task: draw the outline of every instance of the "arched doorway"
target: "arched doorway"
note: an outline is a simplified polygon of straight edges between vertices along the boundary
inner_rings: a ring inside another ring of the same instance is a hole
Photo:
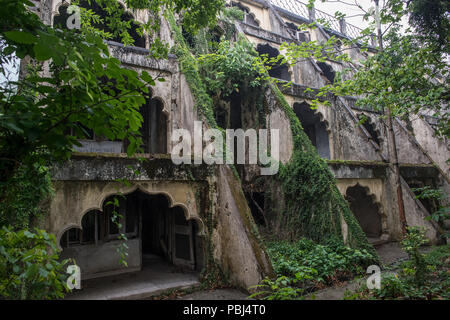
[[[382,224],[381,215],[380,211],[379,204],[375,203],[371,195],[370,196],[365,188],[360,185],[358,184],[348,188],[345,197],[349,203],[351,210],[368,238],[379,239],[382,234]]]
[[[323,158],[330,159],[329,135],[327,130],[326,123],[320,119],[320,116],[313,111],[308,103],[305,102],[301,103],[294,103],[294,111],[299,119],[304,130],[311,142],[316,148],[319,155]]]
[[[317,64],[321,69],[323,72],[323,74],[330,83],[334,83],[335,78],[336,76],[336,72],[334,71],[332,66],[324,62],[318,62]]]
[[[271,77],[287,81],[291,81],[291,75],[289,72],[289,66],[285,63],[280,62],[282,61],[277,61],[273,63],[268,62],[265,64],[270,68],[268,72]],[[259,44],[256,49],[259,55],[266,55],[268,59],[275,59],[279,56],[280,52],[275,48],[267,44],[263,45]]]
[[[143,118],[143,122],[140,131],[142,137],[144,153],[155,154],[167,154],[167,115],[163,112],[164,106],[161,100],[157,98],[152,98],[150,97],[146,99],[146,103],[140,108],[140,112]]]
[[[203,258],[202,239],[199,235],[199,227],[195,220],[186,220],[184,209],[180,206],[171,207],[170,201],[164,194],[149,194],[137,190],[127,195],[115,195],[109,196],[103,201],[102,211],[92,210],[86,213],[82,219],[82,229],[75,227],[65,231],[60,240],[60,244],[63,249],[61,256],[65,258],[73,258],[82,270],[82,274],[85,279],[126,272],[132,272],[148,268],[166,266],[175,266],[177,270],[200,271],[203,266]],[[120,257],[116,251],[124,242],[127,247],[126,268],[119,263]],[[128,238],[126,242],[119,240],[122,235]]]

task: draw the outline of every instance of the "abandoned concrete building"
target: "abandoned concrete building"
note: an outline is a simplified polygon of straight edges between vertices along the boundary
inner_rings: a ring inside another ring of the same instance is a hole
[[[56,235],[64,257],[73,257],[81,268],[83,279],[142,270],[146,254],[158,255],[177,266],[201,272],[209,253],[234,284],[244,288],[256,284],[271,271],[270,262],[255,233],[255,226],[264,222],[259,212],[266,206],[264,187],[257,187],[252,183],[258,174],[251,165],[239,167],[240,182],[227,165],[174,165],[170,157],[173,130],[183,128],[193,132],[194,121],[202,121],[194,96],[175,55],[169,55],[169,59],[156,61],[148,56],[149,40],[135,33],[135,47],[125,47],[116,41],[107,42],[112,54],[127,67],[163,75],[165,82],[157,82],[141,111],[144,119],[141,131],[144,143],[144,162],[126,156],[124,141],[104,141],[99,137],[83,140],[69,162],[52,170],[55,193],[45,228]],[[285,98],[299,119],[308,137],[335,176],[337,188],[349,203],[350,208],[370,242],[400,240],[401,234],[398,207],[388,160],[388,142],[386,130],[378,112],[355,106],[355,98],[330,98],[332,107],[321,105],[316,109],[310,109],[312,96],[305,88],[319,88],[333,81],[336,72],[344,67],[341,62],[329,61],[320,63],[307,59],[291,66],[281,64],[270,71],[270,77],[293,82],[290,87],[281,87]],[[326,39],[331,34],[343,38],[356,36],[361,29],[317,10],[310,10],[298,0],[243,0],[226,2],[228,6],[236,6],[245,12],[245,20],[236,22],[238,32],[251,42],[258,53],[274,57],[279,54],[281,42],[300,42]],[[431,242],[439,242],[439,226],[424,219],[432,208],[432,204],[418,201],[411,188],[431,186],[450,191],[449,144],[434,136],[434,118],[425,116],[412,119],[407,125],[398,119],[394,121],[402,180],[403,198],[408,226],[425,226]],[[292,155],[294,146],[289,119],[279,108],[272,107],[267,118],[266,127],[279,129],[282,142],[280,146],[280,162],[287,163]],[[254,124],[254,111],[239,106],[239,99],[232,99],[230,110],[216,115],[217,122],[227,128],[251,128]],[[64,22],[69,1],[48,0],[41,2],[42,19],[53,26]],[[120,242],[115,240],[120,232],[128,237],[128,268],[119,264],[116,249]],[[122,215],[122,231],[111,223],[111,198],[122,194],[119,210]],[[317,17],[330,19],[332,29],[319,28],[300,32],[296,26],[309,23]],[[163,20],[160,37],[169,44],[174,44],[173,31],[167,22]],[[144,21],[149,18],[145,12],[130,12],[123,18]],[[357,49],[350,49],[350,55],[356,60],[365,56]],[[362,126],[358,124],[362,115],[368,119]],[[129,184],[120,183],[120,179],[128,179]],[[344,222],[341,233],[346,238]],[[273,103],[269,96],[267,104]]]

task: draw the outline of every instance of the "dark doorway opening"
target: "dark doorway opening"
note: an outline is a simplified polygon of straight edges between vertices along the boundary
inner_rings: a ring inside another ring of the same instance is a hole
[[[324,62],[317,62],[318,66],[320,67],[323,72],[324,75],[330,83],[334,83],[336,73],[330,65]]]
[[[382,233],[381,215],[379,211],[379,205],[375,203],[370,195],[368,195],[366,189],[359,185],[347,188],[346,194],[346,198],[350,205],[350,208],[368,238],[380,238]]]
[[[266,64],[270,69],[268,72],[271,77],[287,81],[291,81],[291,76],[289,72],[289,68],[287,64],[279,60],[273,63],[267,62]],[[268,60],[277,58],[280,53],[277,49],[272,47],[268,44],[263,45],[259,44],[256,49],[259,55],[267,55]]]
[[[294,103],[294,111],[299,119],[304,130],[311,142],[316,148],[319,155],[323,158],[330,159],[330,155],[329,138],[325,122],[320,120],[320,116],[313,111],[308,103],[305,102],[301,103]]]
[[[143,142],[143,147],[144,153],[155,154],[167,154],[167,116],[163,111],[164,107],[162,102],[156,98],[147,98],[147,102],[140,108],[140,112],[143,118],[143,122],[140,130]]]
[[[263,226],[267,226],[265,207],[265,193],[263,192],[256,192],[248,191],[250,192],[245,192],[246,199],[248,204],[254,220],[256,224]]]

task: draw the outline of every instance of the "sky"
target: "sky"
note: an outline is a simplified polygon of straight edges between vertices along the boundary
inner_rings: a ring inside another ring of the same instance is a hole
[[[329,0],[323,3],[321,0],[316,0],[315,5],[317,9],[334,16],[337,11],[346,14],[346,21],[362,29],[366,28],[368,26],[368,22],[363,20],[362,16],[355,16],[353,15],[365,14],[359,8],[355,6],[355,2],[362,7],[367,11],[370,7],[374,8],[374,4],[372,0],[342,0],[342,2],[349,3],[350,5],[345,4],[338,2],[334,0]],[[307,3],[307,0],[302,0],[303,3]],[[382,4],[382,1],[379,2]]]
[[[328,0],[324,2],[321,0],[316,0],[316,9],[320,10],[333,16],[338,11],[346,14],[347,18],[346,17],[347,22],[352,24],[362,29],[366,28],[368,26],[368,22],[363,20],[361,16],[354,16],[361,14],[361,10],[354,5],[355,2],[362,6],[366,10],[374,6],[373,0]],[[299,2],[308,3],[308,0],[300,0]],[[4,79],[0,74],[0,82],[4,81]],[[380,0],[380,5],[384,4],[384,0]],[[13,70],[12,66],[9,67]]]
[[[354,16],[362,13],[361,9],[354,5],[356,3],[362,7],[367,12],[371,7],[374,11],[375,5],[373,0],[327,0],[323,3],[322,0],[316,0],[315,5],[317,9],[327,13],[334,16],[337,11],[346,14],[346,21],[351,24],[363,29],[369,26],[369,21],[364,21],[362,16]],[[403,27],[401,30],[405,30],[408,25],[407,17],[403,17],[402,22]],[[381,8],[385,2],[384,0],[379,1]],[[299,2],[308,3],[308,0],[301,0]]]

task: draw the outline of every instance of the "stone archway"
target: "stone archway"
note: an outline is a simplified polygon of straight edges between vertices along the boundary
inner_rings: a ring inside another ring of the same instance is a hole
[[[105,199],[113,195],[119,194],[126,195],[138,190],[151,195],[158,194],[162,194],[168,198],[170,208],[177,206],[182,207],[187,221],[193,219],[198,223],[199,234],[204,234],[204,223],[199,214],[195,195],[197,191],[195,184],[173,181],[143,181],[135,182],[131,185],[125,185],[119,182],[101,181],[55,181],[55,188],[56,191],[50,209],[50,213],[47,218],[46,225],[46,229],[50,232],[54,233],[59,243],[60,239],[64,232],[71,228],[82,228],[82,220],[85,214],[93,210],[102,211]]]
[[[370,194],[370,190],[366,187],[362,187],[358,182],[356,185],[348,187],[345,194],[345,199],[349,202],[350,208],[368,238],[378,239],[381,238],[383,232],[382,223],[382,216],[379,203],[377,203],[374,195]]]
[[[150,194],[137,189],[127,194],[110,195],[103,199],[102,210],[91,210],[82,217],[81,228],[75,226],[65,231],[58,243],[63,249],[61,256],[65,258],[73,258],[81,268],[84,277],[97,277],[108,273],[131,272],[146,268],[153,268],[155,264],[166,263],[184,269],[200,271],[203,266],[203,240],[199,234],[199,225],[195,219],[186,219],[188,215],[183,207],[179,205],[171,206],[170,198],[160,193]],[[129,268],[124,268],[118,263],[121,259],[116,252],[121,245],[123,236],[127,237],[127,254],[124,258],[127,262]]]
[[[311,142],[317,150],[317,151],[322,158],[330,159],[331,155],[330,154],[329,127],[328,122],[324,118],[322,114],[316,110],[312,110],[310,105],[306,102],[298,103],[297,101],[293,106],[294,111],[300,121],[302,126],[304,130]]]
[[[265,44],[257,44],[256,50],[259,55],[266,55],[268,59],[265,66],[269,67],[268,73],[271,77],[287,81],[291,81],[291,74],[289,70],[289,65],[286,63],[282,63],[282,61],[276,61],[273,63],[269,61],[272,59],[276,59],[280,54],[279,50],[267,43]]]

